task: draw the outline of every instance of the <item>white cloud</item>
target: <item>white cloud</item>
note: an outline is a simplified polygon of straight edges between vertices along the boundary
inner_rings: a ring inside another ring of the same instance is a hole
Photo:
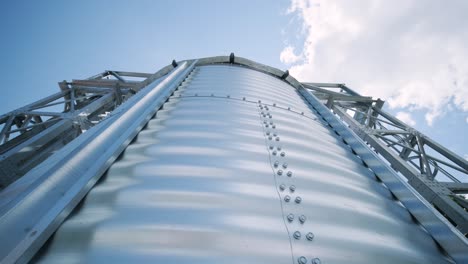
[[[429,125],[452,109],[456,111],[468,111],[468,20],[465,13],[468,8],[468,1],[459,0],[449,1],[429,0],[425,1],[403,0],[390,1],[384,0],[351,1],[341,0],[314,1],[309,0],[292,0],[288,13],[301,19],[305,41],[300,52],[295,53],[293,46],[287,46],[281,54],[281,61],[287,64],[293,63],[290,73],[301,81],[330,82],[344,83],[363,94],[385,99],[391,108],[408,111],[421,110],[425,111],[425,119]]]
[[[301,59],[301,56],[296,55],[295,52],[294,47],[290,46],[286,46],[288,47],[284,48],[280,55],[280,61],[283,63],[287,64],[291,64],[297,62]]]
[[[400,111],[396,114],[396,118],[397,118],[407,124],[411,126],[415,126],[416,124],[416,123],[412,117],[410,113]]]

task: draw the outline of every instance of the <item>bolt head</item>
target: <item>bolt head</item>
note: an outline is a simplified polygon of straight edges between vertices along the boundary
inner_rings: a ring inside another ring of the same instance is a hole
[[[281,152],[280,156],[281,155],[283,158],[285,156],[285,152]]]
[[[299,218],[299,220],[302,224],[303,223],[306,221],[306,216],[305,215],[301,215]]]
[[[275,125],[271,125],[273,126],[271,127],[275,129],[277,127]]]
[[[304,112],[301,112],[301,115],[304,115]]]
[[[321,262],[319,258],[316,258],[312,259],[312,264],[321,264]]]
[[[306,264],[307,263],[307,259],[303,256],[302,256],[298,258],[298,263],[301,264]]]
[[[299,231],[295,231],[293,234],[293,237],[298,240],[301,238],[301,233]]]
[[[273,150],[274,146],[269,146],[270,150]]]
[[[274,163],[274,167],[278,167],[279,163],[280,162],[276,161]]]
[[[274,103],[273,106],[276,107],[276,103]]]
[[[284,198],[285,203],[286,202],[289,202],[291,198],[289,195],[286,195]]]
[[[277,174],[281,176],[283,173],[283,171],[282,170],[278,170],[277,173]]]
[[[291,222],[294,220],[294,215],[292,214],[288,214],[287,219],[290,223]]]
[[[273,136],[276,137],[278,135],[275,133],[273,133]]]
[[[272,136],[269,136],[268,139],[271,140],[272,140]],[[267,127],[269,126],[267,125],[266,125]]]
[[[277,155],[277,152],[275,151],[272,152],[273,155]]]
[[[278,151],[281,151],[282,148],[279,146],[277,148]]]
[[[288,110],[291,110],[290,106],[289,108],[288,106]]]
[[[288,171],[287,175],[288,177],[292,177],[292,172],[290,171]]]
[[[294,192],[296,188],[294,185],[291,185],[289,188],[291,192]]]
[[[243,101],[247,100],[245,99],[247,98],[243,97]]]
[[[283,191],[285,190],[286,186],[283,184],[282,183],[279,187],[280,190]]]
[[[297,204],[301,203],[302,199],[301,197],[297,196],[295,199],[295,201]]]
[[[282,167],[286,169],[288,167],[287,163],[283,163]]]
[[[307,233],[306,236],[307,240],[312,241],[314,238],[314,234],[311,232]]]
[[[276,137],[276,141],[280,141],[280,138],[278,137]]]
[[[212,97],[215,95],[212,93],[211,96]]]

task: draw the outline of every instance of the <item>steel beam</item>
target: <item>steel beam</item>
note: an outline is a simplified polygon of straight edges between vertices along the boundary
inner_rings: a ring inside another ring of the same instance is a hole
[[[10,238],[0,242],[0,263],[23,263],[28,261],[50,236],[71,211],[86,194],[106,170],[173,92],[192,70],[196,62],[190,64],[186,62],[181,64],[161,82],[151,84],[123,104],[113,112],[111,116],[91,129],[56,153],[40,166],[30,171],[18,181],[8,187],[5,191],[0,193],[0,200],[7,199],[9,202],[0,207],[0,234]],[[12,199],[12,193],[18,194]],[[14,191],[21,187],[21,192]],[[24,184],[29,185],[24,189]]]
[[[466,220],[461,222],[459,226],[460,230],[456,229],[451,223],[434,208],[428,200],[422,197],[429,197],[429,201],[437,205],[448,204],[456,217],[452,218],[456,220],[465,219],[466,213],[452,199],[450,204],[448,196],[439,196],[433,189],[427,187],[437,184],[418,175],[416,171],[407,164],[397,155],[393,153],[374,136],[368,133],[368,128],[364,127],[355,120],[340,109],[336,107],[332,108],[349,126],[349,128],[336,116],[331,112],[312,94],[304,88],[299,87],[298,90],[309,104],[316,110],[343,139],[351,148],[374,172],[411,213],[426,229],[431,235],[448,253],[454,260],[460,263],[468,263],[468,241],[460,231],[466,232]],[[393,167],[394,163],[401,170],[407,171],[409,176],[411,185],[416,187],[420,190],[417,192],[398,176],[396,172],[389,167],[377,154],[370,149],[366,143],[370,144],[379,154],[385,153],[385,158]],[[448,191],[447,187],[441,186],[438,192]],[[418,188],[418,186],[422,186],[426,188]],[[424,192],[429,190],[430,194]]]

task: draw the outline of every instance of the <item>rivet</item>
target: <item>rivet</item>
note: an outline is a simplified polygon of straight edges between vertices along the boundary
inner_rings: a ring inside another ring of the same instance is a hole
[[[287,176],[290,177],[292,176],[292,172],[290,171],[288,171]]]
[[[274,146],[269,146],[270,150],[273,150]]]
[[[267,122],[265,121],[262,123],[267,124]]]
[[[307,263],[307,259],[303,256],[302,256],[298,258],[298,263],[301,264],[306,264]]]
[[[299,221],[303,224],[306,220],[306,216],[304,215],[302,215],[299,217]]]
[[[286,195],[284,198],[285,203],[286,202],[289,202],[291,198],[289,195]]]
[[[262,116],[265,117],[267,117],[265,116],[267,115],[262,113]]]
[[[321,262],[319,258],[316,258],[312,259],[312,264],[321,264]]]
[[[280,154],[283,158],[285,156],[285,152],[281,152]]]
[[[276,107],[276,103],[274,103],[273,106]]]
[[[273,122],[270,121],[270,125],[273,125]]]
[[[272,140],[272,137],[270,136],[267,138],[270,140]],[[267,124],[267,126],[268,126],[268,125]]]
[[[283,173],[283,171],[282,170],[278,170],[277,173],[278,175],[282,175]]]
[[[267,124],[264,126],[268,128],[270,126]]]
[[[295,202],[298,204],[301,203],[302,199],[302,198],[298,196],[298,197],[295,198]]]
[[[314,234],[311,232],[307,233],[306,236],[307,240],[312,241],[314,238]]]
[[[273,136],[276,137],[278,135],[275,133],[273,133]]]
[[[261,100],[258,100],[258,103],[261,103]]]
[[[291,185],[289,188],[291,192],[294,192],[296,188],[294,185]]]
[[[304,112],[301,112],[301,115],[304,115]]]
[[[270,120],[272,117],[271,113],[269,116]]]
[[[280,141],[280,138],[278,137],[276,137],[276,141]]]
[[[265,106],[265,108],[268,112],[269,109],[268,106]]]
[[[285,163],[281,166],[286,169],[288,167],[287,163]]]
[[[278,152],[279,151],[282,149],[279,145],[277,148]]]
[[[283,191],[285,190],[286,186],[283,184],[282,183],[279,187],[280,190]]]
[[[243,97],[243,101],[247,100],[245,99],[247,98]]]
[[[272,128],[276,128],[276,126],[274,125],[272,125]]]
[[[290,106],[289,108],[288,106],[288,110],[291,110]]]
[[[280,162],[276,161],[275,160],[274,165],[275,168],[278,167],[279,163]]]
[[[277,151],[273,151],[272,154],[275,155],[277,154]]]
[[[267,130],[266,135],[270,135],[270,132],[268,131]]]
[[[294,219],[294,215],[292,214],[288,214],[287,218],[289,222],[292,222]]]
[[[295,231],[293,234],[293,237],[298,240],[301,238],[301,233],[299,231]]]

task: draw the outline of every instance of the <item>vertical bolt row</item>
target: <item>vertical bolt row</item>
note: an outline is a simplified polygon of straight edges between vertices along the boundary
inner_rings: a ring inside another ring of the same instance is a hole
[[[286,151],[282,148],[282,142],[272,114],[270,110],[270,106],[263,104],[259,99],[258,104],[261,120],[264,127],[265,135],[267,142],[273,169],[277,178],[278,188],[280,194],[281,200],[284,204],[283,208],[296,211],[290,206],[300,206],[303,200],[296,192],[297,188],[292,182],[293,173],[290,167],[286,161],[288,156]],[[285,222],[290,226],[288,229],[302,229],[307,219],[307,217],[303,214],[296,216],[292,213],[285,212]],[[306,232],[304,237],[299,230],[295,230],[291,235],[291,239],[299,242],[301,240],[309,242],[314,240],[315,235],[311,232]],[[320,259],[314,257],[309,263],[305,256],[301,256],[297,258],[298,263],[303,264],[311,263],[314,264],[320,264]],[[275,103],[272,107],[276,107]]]

